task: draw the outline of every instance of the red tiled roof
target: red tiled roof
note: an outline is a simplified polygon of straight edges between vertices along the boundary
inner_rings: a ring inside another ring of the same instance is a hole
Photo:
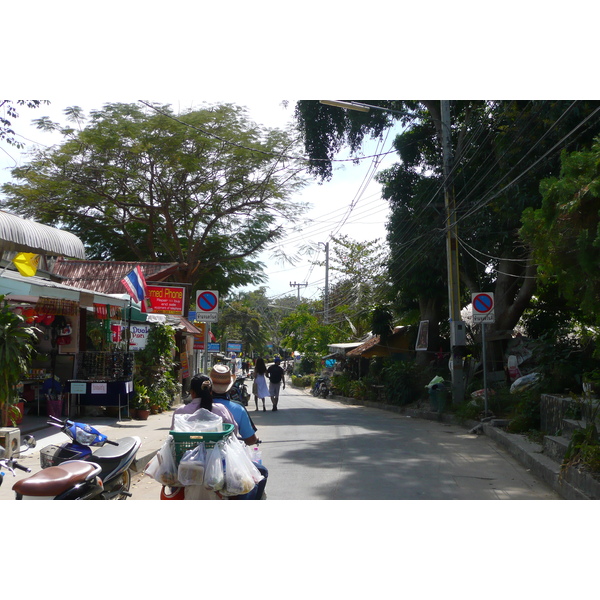
[[[102,261],[68,260],[58,258],[51,272],[61,278],[61,282],[67,285],[110,294],[123,294],[127,292],[120,281],[139,264],[147,282],[162,282],[179,269],[178,263],[166,263],[123,261]]]

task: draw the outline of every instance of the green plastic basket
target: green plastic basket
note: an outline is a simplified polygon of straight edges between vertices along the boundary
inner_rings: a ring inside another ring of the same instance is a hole
[[[206,448],[211,448],[220,440],[230,435],[234,430],[234,425],[227,423],[223,423],[223,432],[187,432],[169,431],[174,440],[175,458],[177,465],[186,451],[194,448],[203,442]]]

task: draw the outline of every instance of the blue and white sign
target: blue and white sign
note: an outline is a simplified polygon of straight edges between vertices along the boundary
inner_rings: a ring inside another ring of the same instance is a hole
[[[494,294],[490,292],[481,292],[483,293],[472,294],[472,314],[474,323],[495,323],[494,306]]]
[[[218,321],[218,310],[219,294],[217,291],[205,290],[198,290],[196,296],[196,317],[199,322],[213,323]]]

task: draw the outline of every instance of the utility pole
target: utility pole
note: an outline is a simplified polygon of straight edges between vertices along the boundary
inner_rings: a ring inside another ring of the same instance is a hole
[[[325,262],[325,282],[324,305],[324,323],[328,325],[329,319],[329,242],[324,243],[320,242],[318,244],[323,244],[325,248],[326,257]]]
[[[465,324],[461,319],[460,285],[459,276],[458,243],[458,233],[456,221],[456,211],[453,184],[453,160],[450,135],[450,102],[441,100],[441,120],[445,201],[446,211],[446,235],[449,313],[452,367],[451,371],[452,379],[452,396],[454,405],[463,403],[465,390],[463,367],[463,352],[466,341],[466,333]]]
[[[290,287],[297,287],[298,289],[298,303],[300,303],[300,289],[303,285],[305,287],[309,284],[305,283],[291,283],[290,281]]]

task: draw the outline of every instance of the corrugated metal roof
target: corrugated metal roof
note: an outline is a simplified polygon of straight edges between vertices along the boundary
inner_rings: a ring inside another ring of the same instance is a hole
[[[85,259],[85,249],[80,239],[72,233],[22,218],[4,211],[0,211],[0,250],[5,251],[28,252],[45,255],[58,256]]]
[[[93,290],[62,284],[35,276],[25,277],[14,271],[7,270],[3,272],[0,278],[0,293],[10,296],[25,296],[53,298],[76,301],[83,306],[92,307],[94,303],[108,304],[124,308],[129,305],[128,295],[123,294],[119,296],[102,293],[98,290]]]
[[[120,281],[138,265],[140,266],[147,283],[163,281],[179,268],[178,263],[166,263],[123,261],[76,261],[60,258],[54,263],[53,274],[59,276],[65,284],[94,290],[105,293],[114,294],[124,293],[125,289]]]

